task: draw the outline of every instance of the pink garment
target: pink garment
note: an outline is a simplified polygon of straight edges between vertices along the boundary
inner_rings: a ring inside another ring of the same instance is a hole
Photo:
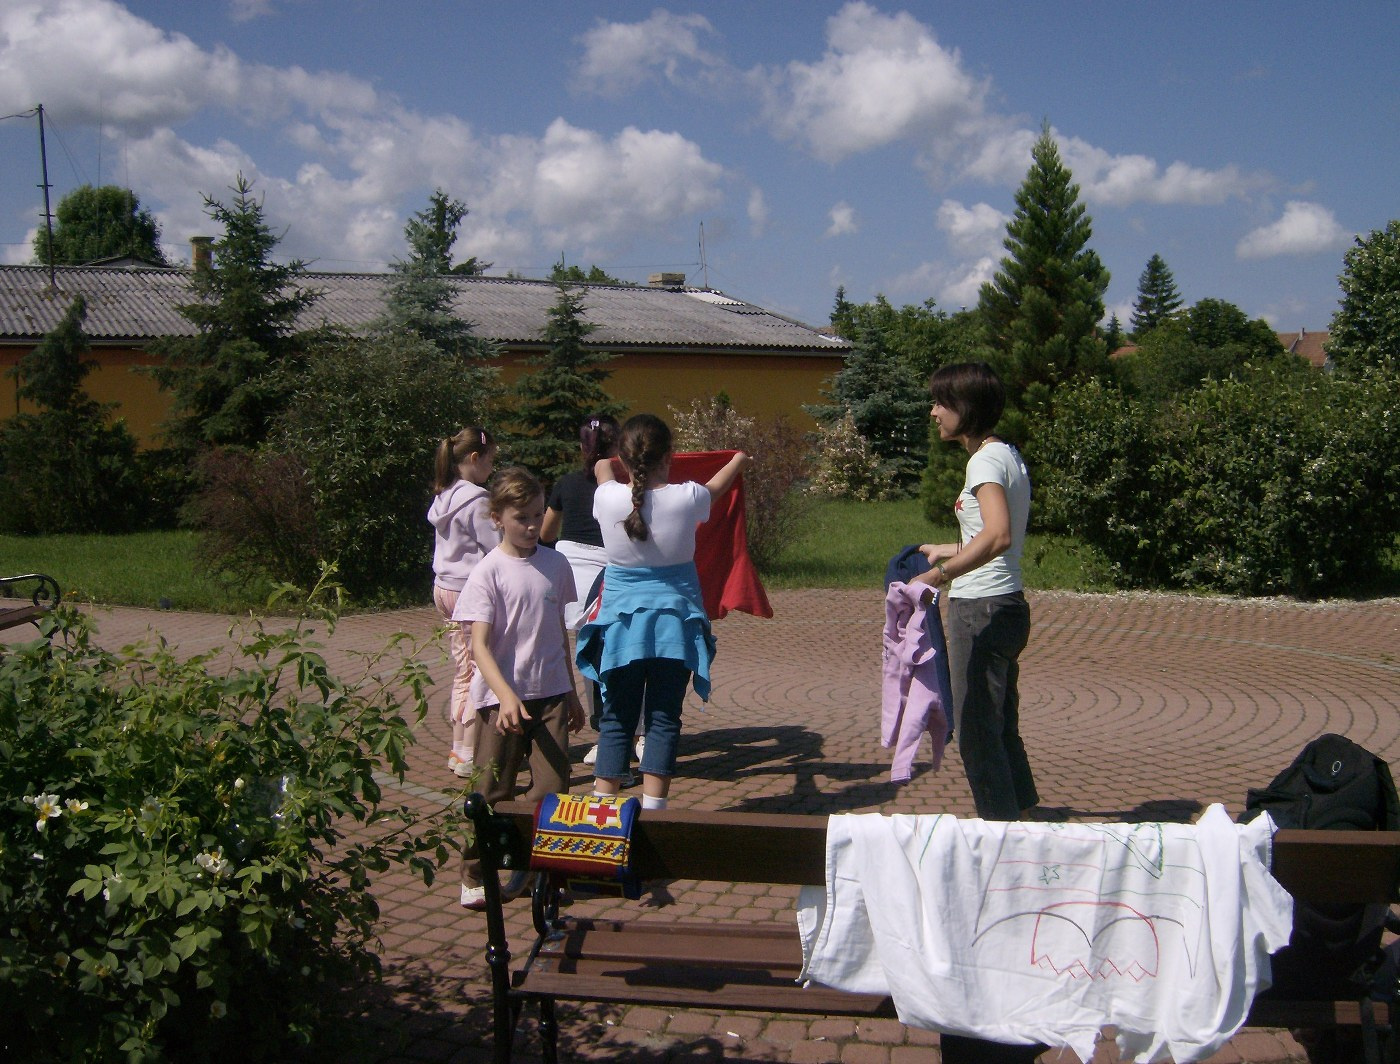
[[[562,695],[573,688],[563,616],[565,606],[576,598],[570,562],[552,548],[538,545],[527,559],[505,554],[499,547],[489,552],[472,572],[454,610],[453,620],[460,622],[484,621],[491,624],[489,649],[506,681],[521,700]],[[501,702],[477,668],[472,678],[471,695],[479,714]]]
[[[454,666],[450,692],[449,719],[452,723],[465,725],[472,734],[467,739],[468,748],[473,745],[476,717],[470,695],[470,683],[474,670],[471,652],[471,626],[451,620],[461,592],[435,586],[433,590],[434,604],[446,623],[450,654]]]
[[[942,635],[942,623],[938,613],[936,590],[927,606],[922,600],[930,591],[929,585],[894,582],[888,585],[883,639],[881,744],[886,748],[895,747],[890,778],[893,783],[907,782],[911,778],[914,759],[925,731],[932,740],[934,770],[941,766],[948,729],[947,707],[941,692],[947,690],[947,654],[941,638],[936,640],[930,626],[936,624],[938,637]]]

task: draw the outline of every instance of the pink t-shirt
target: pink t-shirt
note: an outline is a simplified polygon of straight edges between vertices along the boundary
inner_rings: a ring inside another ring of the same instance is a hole
[[[570,563],[553,548],[538,546],[528,559],[505,554],[499,547],[491,550],[472,570],[451,617],[458,622],[486,621],[493,626],[488,646],[505,677],[522,700],[565,694],[572,686],[562,617],[565,605],[577,599]],[[478,669],[472,679],[471,695],[477,707],[500,704]]]

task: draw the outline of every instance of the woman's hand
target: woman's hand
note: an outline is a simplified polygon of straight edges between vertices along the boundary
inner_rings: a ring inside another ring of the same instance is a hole
[[[954,557],[960,550],[959,544],[953,543],[943,544],[921,544],[919,549],[932,567],[940,562]]]

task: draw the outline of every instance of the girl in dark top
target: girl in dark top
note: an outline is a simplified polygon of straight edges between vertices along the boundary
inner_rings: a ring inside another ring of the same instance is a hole
[[[606,414],[595,414],[584,420],[580,427],[581,468],[558,478],[550,493],[541,532],[541,541],[554,547],[569,560],[579,600],[565,607],[565,623],[572,632],[581,626],[590,591],[607,562],[601,531],[593,513],[594,494],[597,486],[594,468],[598,460],[616,457],[620,428],[615,418]],[[590,684],[590,725],[597,731],[601,714],[601,695],[596,684]],[[598,750],[595,745],[585,756],[585,763],[592,764]]]

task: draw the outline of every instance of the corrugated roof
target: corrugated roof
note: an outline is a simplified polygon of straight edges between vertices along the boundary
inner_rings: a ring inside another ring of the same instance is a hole
[[[786,350],[797,352],[844,353],[850,344],[793,320],[722,294],[696,288],[582,285],[586,319],[599,327],[586,339],[589,346]],[[61,267],[56,270],[56,290],[50,290],[46,266],[0,266],[0,341],[37,340],[59,323],[74,294],[83,293],[89,305],[84,331],[94,341],[141,341],[161,336],[194,334],[193,327],[175,309],[191,299],[188,270]],[[546,281],[483,277],[452,278],[457,288],[456,308],[464,319],[475,323],[478,335],[513,345],[540,343],[548,312],[558,296],[556,285]],[[358,332],[382,313],[386,274],[305,273],[301,286],[322,292],[303,324],[333,323]]]

